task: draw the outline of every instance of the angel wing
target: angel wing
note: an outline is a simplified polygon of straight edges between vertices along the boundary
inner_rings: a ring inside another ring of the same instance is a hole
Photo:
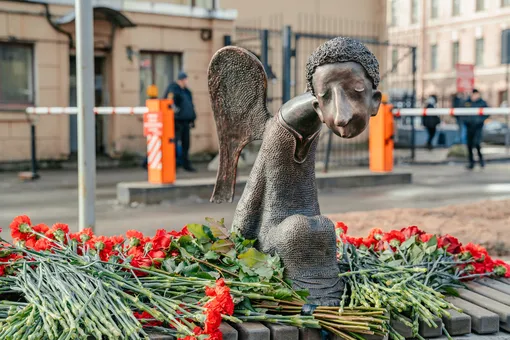
[[[235,184],[238,160],[242,150],[249,142],[262,139],[266,123],[271,117],[266,105],[267,91],[267,77],[262,64],[252,53],[240,47],[228,46],[217,51],[210,62],[208,72],[208,82],[210,98],[216,124],[219,143],[219,164],[216,182],[211,201],[217,203],[232,202],[235,190]]]

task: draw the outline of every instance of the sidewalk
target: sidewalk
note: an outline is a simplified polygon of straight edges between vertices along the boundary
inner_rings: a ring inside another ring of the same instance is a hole
[[[452,149],[442,148],[437,148],[430,150],[419,148],[415,150],[415,161],[411,163],[412,162],[407,161],[410,157],[411,151],[408,149],[396,149],[395,152],[396,157],[406,159],[406,161],[400,162],[398,163],[408,163],[418,165],[443,165],[453,163],[463,164],[467,162],[466,147],[463,145],[458,145],[452,153]],[[484,145],[482,147],[482,153],[487,163],[504,162],[510,161],[510,154],[504,146]],[[475,161],[477,158],[475,154]]]

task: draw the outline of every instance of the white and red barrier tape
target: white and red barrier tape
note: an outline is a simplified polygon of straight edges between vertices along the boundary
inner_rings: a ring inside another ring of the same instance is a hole
[[[149,111],[147,107],[95,107],[93,112],[97,115],[134,115],[143,114]],[[78,113],[78,107],[30,107],[26,109],[26,114],[47,115],[72,115]]]
[[[154,135],[147,136],[147,140],[148,168],[151,169],[162,170],[162,162],[161,137]]]
[[[433,108],[407,108],[403,109],[392,109],[393,114],[397,117],[406,116],[470,116],[493,115],[510,115],[510,108]]]

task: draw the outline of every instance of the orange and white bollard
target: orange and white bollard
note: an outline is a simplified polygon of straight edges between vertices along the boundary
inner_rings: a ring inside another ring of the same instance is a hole
[[[171,184],[175,182],[176,176],[176,158],[174,117],[174,113],[170,106],[174,101],[167,99],[149,99],[145,102],[149,112],[144,114],[144,135],[147,139],[148,173],[148,182],[156,184]]]
[[[383,94],[383,99],[377,115],[371,118],[369,128],[369,164],[371,172],[391,172],[393,169],[394,159],[393,161],[394,139],[394,123],[392,111],[393,107],[391,104],[387,103],[387,96]]]

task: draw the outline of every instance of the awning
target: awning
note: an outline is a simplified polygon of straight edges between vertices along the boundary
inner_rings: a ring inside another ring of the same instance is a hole
[[[120,28],[135,27],[136,25],[123,14],[120,12],[114,9],[106,7],[94,7],[93,11],[94,19],[105,20],[109,22]],[[62,25],[70,23],[74,21],[76,17],[75,11],[71,11],[71,12],[53,21],[57,25]]]

